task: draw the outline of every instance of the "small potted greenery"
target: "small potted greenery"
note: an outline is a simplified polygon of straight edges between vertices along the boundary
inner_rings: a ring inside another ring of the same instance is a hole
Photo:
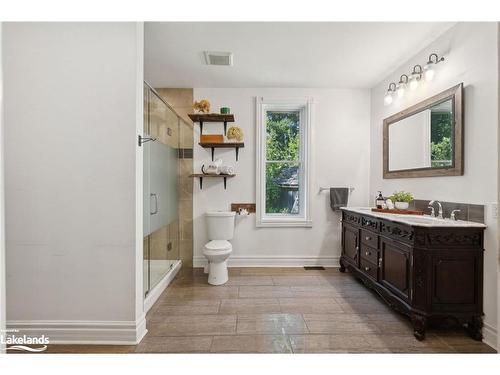
[[[403,191],[399,191],[401,192],[395,192],[390,198],[394,203],[396,209],[405,210],[409,208],[409,204],[414,198],[412,193]]]

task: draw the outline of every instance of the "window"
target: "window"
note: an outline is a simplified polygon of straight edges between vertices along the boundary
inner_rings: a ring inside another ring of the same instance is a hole
[[[257,98],[256,102],[257,156],[257,226],[312,226],[310,214],[310,151],[312,104],[311,99],[293,100],[284,100]]]

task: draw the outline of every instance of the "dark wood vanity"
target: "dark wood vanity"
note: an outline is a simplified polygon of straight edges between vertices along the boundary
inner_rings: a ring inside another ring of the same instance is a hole
[[[367,286],[379,294],[385,302],[395,309],[409,316],[413,324],[415,337],[419,340],[424,340],[426,328],[429,323],[437,324],[451,318],[466,326],[471,336],[477,340],[482,340],[483,254],[483,233],[485,228],[480,226],[431,226],[411,225],[373,215],[368,209],[365,213],[358,210],[342,209],[342,252],[340,260],[340,271],[349,270]]]

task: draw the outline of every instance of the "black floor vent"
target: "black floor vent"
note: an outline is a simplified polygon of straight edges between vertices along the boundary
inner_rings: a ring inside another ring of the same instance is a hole
[[[326,269],[322,266],[304,266],[303,268],[306,270],[324,270]]]

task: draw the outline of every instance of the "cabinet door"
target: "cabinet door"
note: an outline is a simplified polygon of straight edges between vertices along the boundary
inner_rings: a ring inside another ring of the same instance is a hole
[[[477,304],[480,298],[476,284],[476,280],[480,277],[480,269],[482,262],[482,257],[477,256],[477,252],[465,250],[461,252],[442,251],[434,256],[432,260],[433,277],[434,283],[433,282],[432,304],[447,305],[459,304],[463,306]]]
[[[383,238],[381,238],[381,254],[382,260],[380,276],[380,280],[382,284],[404,299],[409,300],[410,298],[411,275],[410,268],[410,250],[406,245]]]
[[[343,224],[343,247],[342,251],[344,256],[345,256],[346,260],[358,267],[359,257],[359,229],[346,224]]]

